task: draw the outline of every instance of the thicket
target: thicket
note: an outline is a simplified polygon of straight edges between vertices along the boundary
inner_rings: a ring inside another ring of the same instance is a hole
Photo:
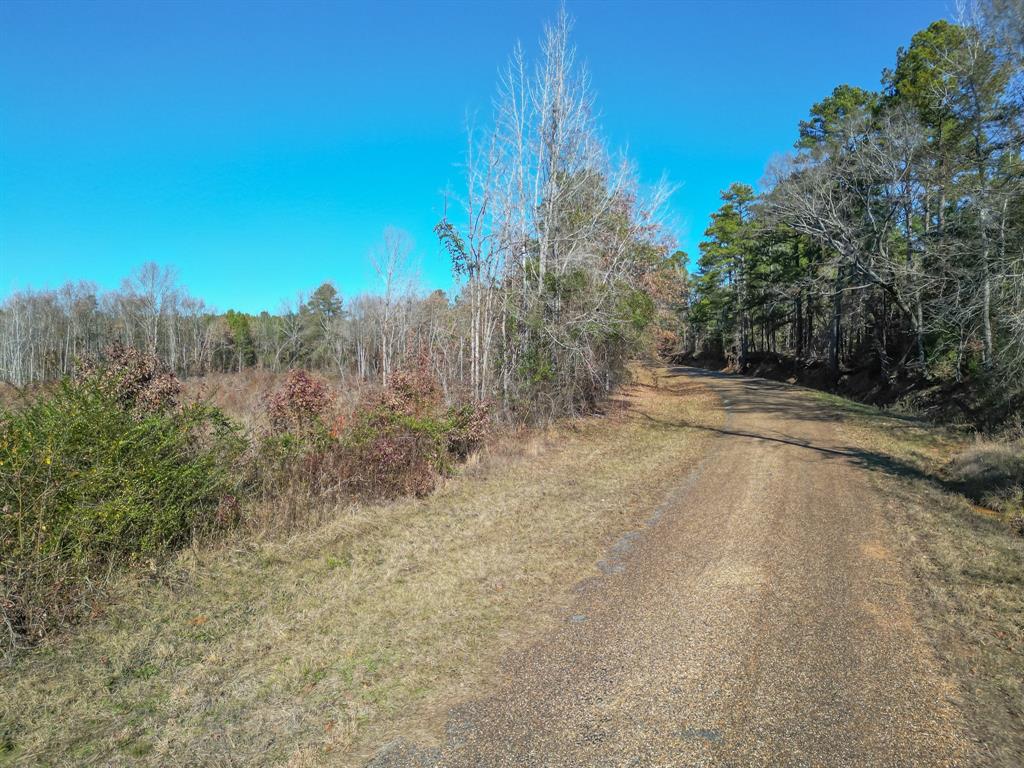
[[[388,387],[369,392],[349,413],[336,408],[337,396],[322,378],[303,370],[293,370],[263,403],[255,428],[245,431],[218,409],[202,402],[181,403],[179,381],[154,357],[116,346],[99,358],[83,362],[76,374],[20,406],[0,412],[0,610],[4,631],[0,647],[5,653],[74,620],[87,609],[108,575],[123,568],[156,567],[162,558],[194,540],[240,526],[289,527],[300,517],[299,504],[321,505],[343,498],[376,499],[431,492],[438,480],[482,445],[489,421],[485,406],[475,403],[446,405],[438,384],[426,364],[394,372]]]
[[[117,348],[106,359],[84,366],[81,372],[22,408],[0,412],[0,609],[5,633],[0,648],[37,638],[76,615],[89,599],[92,583],[117,566],[136,565],[181,546],[197,534],[230,523],[224,516],[236,491],[235,463],[245,445],[237,429],[215,407],[177,403],[177,382],[157,363],[134,351]]]
[[[377,499],[409,494],[423,495],[430,492],[440,478],[482,445],[489,423],[486,406],[473,402],[445,406],[441,390],[424,359],[414,368],[394,371],[387,386],[367,393],[349,414],[332,407],[334,399],[324,379],[300,369],[289,372],[283,386],[268,399],[269,426],[257,439],[255,468],[264,498],[273,499],[286,492],[325,499],[347,497]]]

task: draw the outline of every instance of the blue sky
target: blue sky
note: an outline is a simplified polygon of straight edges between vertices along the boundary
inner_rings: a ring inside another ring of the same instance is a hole
[[[331,278],[346,296],[375,288],[367,257],[387,224],[403,228],[414,237],[424,288],[451,287],[450,271],[431,231],[440,214],[444,187],[459,187],[466,111],[488,112],[497,71],[518,38],[532,51],[544,22],[557,12],[557,2],[316,3],[116,2],[44,3],[0,2],[0,298],[21,287],[53,287],[68,279],[89,279],[109,289],[145,260],[174,265],[188,289],[220,309],[275,310],[282,300]],[[789,149],[808,107],[843,81],[872,88],[914,32],[953,10],[951,1],[869,2],[570,2],[578,51],[591,70],[605,132],[614,146],[627,147],[647,181],[665,174],[679,186],[670,213],[680,243],[692,256],[721,189],[736,179],[756,183],[771,156]]]

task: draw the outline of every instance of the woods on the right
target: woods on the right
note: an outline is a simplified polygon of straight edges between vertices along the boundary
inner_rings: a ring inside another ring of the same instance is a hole
[[[908,48],[898,50],[894,68],[885,70],[878,93],[843,84],[814,106],[800,125],[795,152],[772,166],[759,196],[746,184],[731,185],[707,230],[690,293],[686,353],[721,356],[743,371],[766,358],[790,363],[832,386],[857,373],[894,394],[926,383],[941,386],[942,397],[956,400],[972,421],[995,426],[1019,412],[1024,399],[1024,36],[1020,2],[993,0],[971,18],[955,23],[938,21],[914,35]]]

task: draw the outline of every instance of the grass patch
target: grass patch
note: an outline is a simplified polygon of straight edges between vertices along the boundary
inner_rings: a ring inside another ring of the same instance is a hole
[[[594,564],[613,541],[647,517],[701,452],[705,433],[673,426],[687,422],[718,426],[714,398],[698,384],[646,374],[645,383],[623,393],[605,415],[562,424],[545,433],[525,433],[499,443],[457,470],[430,497],[341,507],[328,523],[283,540],[257,540],[238,534],[215,547],[190,548],[151,578],[123,577],[115,588],[119,599],[74,635],[50,638],[3,670],[0,698],[0,765],[357,765],[376,747],[397,733],[429,739],[448,708],[486,680],[505,650],[527,633],[544,631],[569,601],[573,584],[596,571]]]

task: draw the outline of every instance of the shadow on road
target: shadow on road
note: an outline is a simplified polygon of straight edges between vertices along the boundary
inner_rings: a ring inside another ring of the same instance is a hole
[[[741,386],[728,392],[717,389],[732,414],[762,416],[776,416],[783,420],[818,423],[841,423],[849,417],[836,407],[809,399],[812,393],[790,384],[697,368],[673,367],[669,372],[674,376],[702,379],[725,380]],[[731,438],[764,441],[807,450],[826,460],[840,460],[873,472],[882,472],[888,475],[925,481],[936,488],[949,492],[958,492],[954,485],[890,455],[847,445],[833,446],[817,444],[811,440],[776,430],[753,431],[723,427],[713,427],[691,421],[658,419],[648,414],[641,414],[648,420],[667,428],[695,429]],[[886,418],[902,421],[905,425],[892,425],[892,429],[906,429],[918,424],[916,419],[886,414]]]

